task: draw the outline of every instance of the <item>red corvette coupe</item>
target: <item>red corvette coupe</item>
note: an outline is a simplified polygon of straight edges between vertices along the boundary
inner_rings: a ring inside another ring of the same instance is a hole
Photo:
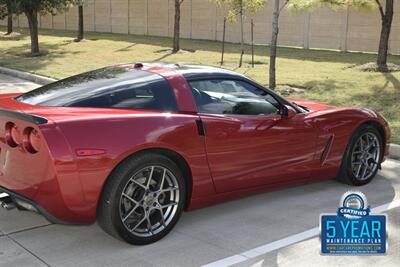
[[[388,152],[389,125],[381,115],[368,109],[338,108],[303,100],[287,100],[242,75],[226,70],[205,66],[165,63],[137,63],[108,67],[71,77],[42,87],[24,94],[5,94],[0,96],[0,190],[2,207],[15,207],[40,213],[52,222],[88,224],[97,220],[105,231],[132,244],[146,244],[159,240],[173,228],[182,212],[253,193],[309,182],[335,178],[351,185],[364,185],[372,180]]]

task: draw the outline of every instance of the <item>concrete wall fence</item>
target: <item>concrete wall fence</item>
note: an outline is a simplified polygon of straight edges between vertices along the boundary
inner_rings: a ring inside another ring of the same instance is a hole
[[[364,12],[351,9],[336,11],[322,8],[310,13],[295,14],[284,11],[280,18],[279,45],[299,46],[307,48],[327,48],[331,49],[363,51],[377,51],[380,32],[380,16],[378,12]],[[172,36],[174,19],[174,0],[86,0],[84,8],[85,26],[86,31],[163,36]],[[217,40],[222,40],[223,19],[226,14],[226,9],[217,7],[208,0],[184,0],[181,11],[181,34],[182,38]],[[250,43],[250,22],[252,18],[255,24],[254,33],[255,44],[268,44],[271,36],[272,6],[271,0],[262,10],[255,14],[246,14],[245,27],[245,42]],[[40,28],[76,30],[78,12],[76,7],[72,7],[67,12],[53,16],[40,16]],[[395,13],[392,29],[390,44],[390,53],[400,54],[400,16]],[[240,42],[240,28],[238,24],[228,24],[226,31],[226,40],[230,42]],[[15,18],[17,26],[27,27],[27,19],[22,15]],[[395,10],[400,10],[400,1],[395,1]],[[2,20],[0,24],[5,25],[6,21]]]

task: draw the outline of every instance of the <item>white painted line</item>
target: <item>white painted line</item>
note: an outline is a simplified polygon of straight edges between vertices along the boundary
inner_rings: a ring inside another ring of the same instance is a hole
[[[271,242],[235,255],[201,266],[203,267],[220,267],[231,266],[265,254],[299,242],[315,237],[319,235],[319,227],[316,227],[305,231],[276,241]],[[371,214],[377,214],[396,208],[400,207],[400,200],[396,200],[371,209]]]
[[[242,255],[235,255],[230,257],[228,257],[214,262],[201,266],[204,267],[213,267],[226,266],[230,266],[238,263],[243,262],[250,259]]]
[[[400,207],[400,200],[396,200],[398,201],[393,201],[382,205],[371,209],[371,213],[373,213],[378,214],[395,208]]]
[[[313,237],[319,234],[319,227],[316,227],[311,229],[279,240],[258,247],[247,251],[241,254],[244,256],[248,258],[248,259],[257,257],[259,256],[267,253],[290,245],[299,242]]]

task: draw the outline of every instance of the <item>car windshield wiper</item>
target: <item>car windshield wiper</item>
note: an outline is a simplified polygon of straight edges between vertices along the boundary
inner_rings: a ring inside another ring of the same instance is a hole
[[[291,103],[301,110],[303,112],[309,112],[310,110],[309,109],[294,102],[291,102]]]

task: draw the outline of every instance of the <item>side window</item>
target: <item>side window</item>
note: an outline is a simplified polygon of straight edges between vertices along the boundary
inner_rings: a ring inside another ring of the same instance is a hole
[[[279,104],[276,99],[265,91],[246,82],[235,80],[227,80],[217,79],[215,80],[201,80],[189,82],[199,112],[213,114],[228,114],[251,115],[271,115],[279,113]]]
[[[167,82],[161,78],[160,79],[149,81],[122,85],[109,88],[98,94],[95,94],[88,98],[84,98],[69,104],[69,106],[84,107],[114,108],[131,109],[140,109],[164,111],[176,111],[178,110],[175,97]]]

